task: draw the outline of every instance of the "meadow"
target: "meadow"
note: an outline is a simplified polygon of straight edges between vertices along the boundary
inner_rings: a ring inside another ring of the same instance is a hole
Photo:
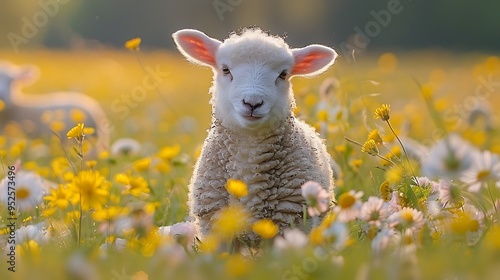
[[[343,174],[336,181],[335,205],[310,233],[291,231],[283,237],[275,236],[273,224],[253,225],[230,212],[222,216],[217,230],[205,240],[197,240],[188,224],[177,224],[188,220],[187,188],[192,170],[210,123],[209,89],[212,73],[207,69],[191,65],[177,53],[163,51],[102,49],[65,51],[34,50],[18,53],[0,52],[0,57],[17,65],[33,64],[39,68],[39,75],[32,80],[18,81],[24,94],[42,94],[56,91],[75,91],[84,93],[98,100],[109,118],[112,147],[94,157],[78,156],[83,142],[92,141],[91,133],[82,139],[83,130],[72,130],[70,146],[62,147],[58,138],[30,139],[15,125],[4,127],[0,138],[0,192],[0,246],[4,251],[0,273],[2,279],[372,279],[494,279],[500,271],[500,225],[498,208],[500,204],[500,143],[498,107],[500,103],[500,60],[498,56],[476,53],[456,53],[434,50],[406,53],[383,53],[357,57],[356,61],[342,56],[329,71],[313,79],[293,78],[297,104],[296,115],[315,127],[325,140],[331,155],[340,165]],[[9,271],[10,210],[4,199],[12,165],[16,167],[15,177],[23,173],[41,177],[39,197],[32,198],[29,194],[17,194],[15,272]],[[243,232],[253,230],[264,239],[262,250],[232,251],[231,241]],[[73,127],[58,127],[59,136],[64,138]],[[156,81],[154,89],[144,83],[145,77]],[[146,93],[138,97],[138,88]]]

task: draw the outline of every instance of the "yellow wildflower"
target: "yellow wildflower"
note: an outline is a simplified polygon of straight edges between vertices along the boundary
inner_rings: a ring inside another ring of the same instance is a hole
[[[83,123],[86,119],[86,115],[82,110],[78,109],[72,109],[70,112],[70,117],[73,122],[79,123]]]
[[[423,85],[421,88],[421,93],[424,99],[427,100],[431,99],[433,95],[434,90],[433,89],[430,85]]]
[[[125,47],[130,50],[135,51],[139,50],[139,47],[142,40],[140,40],[142,39],[138,37],[129,40],[124,43]]]
[[[342,153],[346,152],[347,148],[347,146],[345,145],[337,145],[334,147],[335,151],[336,151],[340,153]]]
[[[155,167],[159,172],[164,173],[169,173],[171,170],[171,168],[169,164],[162,161],[163,162],[159,162]]]
[[[277,233],[279,228],[270,220],[264,219],[256,222],[252,225],[252,230],[260,236],[265,239],[268,239],[274,237]]]
[[[464,235],[468,232],[475,232],[479,230],[479,225],[480,227],[478,220],[471,218],[469,214],[465,213],[459,213],[458,216],[450,225],[451,230],[456,234],[460,235]]]
[[[135,170],[138,172],[143,172],[147,170],[148,169],[151,162],[151,159],[149,158],[144,158],[135,162],[133,165],[134,170]]]
[[[75,138],[77,141],[81,141],[85,135],[84,134],[83,132],[84,128],[84,123],[78,123],[77,125],[68,131],[67,135],[68,139]]]
[[[61,184],[56,188],[58,189],[50,188],[50,195],[44,196],[44,200],[48,201],[48,203],[49,207],[56,207],[62,210],[66,209],[69,204],[70,195],[67,188],[63,185]]]
[[[248,195],[248,192],[247,185],[242,181],[234,179],[229,179],[226,184],[226,190],[232,195],[237,198],[240,198]]]
[[[388,104],[383,104],[381,107],[376,109],[375,112],[375,119],[379,119],[379,118],[384,121],[388,121],[390,117],[390,105]]]
[[[318,100],[316,93],[309,93],[311,94],[307,94],[304,99],[304,103],[307,108],[311,108],[312,107],[316,104],[317,104]]]
[[[170,161],[180,153],[180,145],[176,144],[178,145],[170,146],[166,146],[161,149],[158,153],[158,156],[165,161]]]
[[[356,170],[358,170],[363,163],[363,160],[361,159],[354,159],[349,162],[349,164]]]
[[[23,164],[23,169],[27,170],[36,171],[38,168],[38,166],[36,162],[34,161],[28,161]]]
[[[206,236],[204,240],[200,245],[199,247],[201,252],[208,253],[212,253],[216,252],[219,247],[220,243],[220,241],[217,235],[213,234],[210,234]]]
[[[73,178],[72,182],[69,186],[70,195],[71,199],[70,199],[73,204],[80,202],[84,211],[91,209],[99,209],[107,202],[109,195],[109,183],[98,172],[90,170],[84,170],[79,173],[75,178]]]
[[[50,208],[46,208],[41,211],[41,216],[46,217],[50,217],[56,213],[57,209],[53,207],[48,207]]]
[[[4,103],[1,99],[0,102],[0,112],[4,110],[5,106],[5,101]]]
[[[85,163],[87,167],[91,168],[90,169],[94,168],[97,164],[97,161],[95,160],[90,160]]]
[[[405,174],[403,170],[397,166],[395,166],[386,171],[385,175],[386,179],[387,179],[392,182],[400,182]]]
[[[121,184],[124,185],[124,189],[121,194],[129,194],[134,196],[139,197],[144,194],[149,194],[150,192],[147,181],[142,177],[140,176],[135,177],[128,174],[119,173],[115,175],[115,181],[116,181]]]
[[[241,206],[230,206],[220,210],[213,224],[213,232],[226,239],[231,239],[248,228],[249,224],[248,225],[249,215]]]
[[[91,214],[91,216],[93,220],[98,222],[109,221],[113,220],[120,215],[124,215],[128,214],[129,210],[130,209],[118,206],[110,206],[110,207],[98,209]]]
[[[50,122],[49,126],[51,130],[57,133],[65,129],[66,125],[64,122],[60,121],[53,121],[51,122]]]
[[[98,158],[102,160],[106,160],[109,159],[110,155],[109,151],[101,151],[98,156]]]
[[[36,257],[40,256],[41,249],[38,243],[34,240],[30,240],[28,241],[23,243],[23,244],[16,246],[17,252],[19,252],[19,255],[22,256],[26,254],[32,257]]]
[[[54,158],[51,162],[51,166],[54,173],[58,176],[60,176],[70,168],[70,165],[68,159],[64,157],[56,157],[58,158]]]
[[[370,155],[375,156],[379,154],[379,151],[377,147],[376,142],[372,139],[368,139],[362,146],[361,151],[369,154]]]
[[[309,238],[312,245],[318,245],[323,243],[324,241],[323,231],[325,230],[325,227],[321,226],[319,226],[312,229],[309,234]]]
[[[318,121],[323,122],[329,121],[328,120],[328,113],[324,110],[320,110],[317,115]]]
[[[394,71],[397,67],[398,61],[396,56],[392,53],[388,52],[383,54],[379,57],[378,64],[379,69],[385,72],[390,72]]]
[[[377,145],[381,145],[383,144],[383,140],[377,129],[373,129],[368,135],[368,140],[372,139],[373,140],[374,140]]]
[[[234,255],[229,256],[226,262],[225,267],[225,271],[229,277],[241,277],[249,273],[252,268],[252,263],[248,260],[242,256],[238,254]]]
[[[387,202],[390,200],[391,189],[390,186],[390,180],[386,180],[380,185],[379,189],[380,195],[383,200]]]
[[[491,250],[500,250],[500,225],[496,224],[494,224],[488,231],[485,237],[485,241],[484,242],[485,246]]]
[[[80,211],[76,210],[75,211],[71,211],[66,213],[66,218],[65,216],[64,222],[69,224],[69,223],[73,224],[78,223],[80,216]]]

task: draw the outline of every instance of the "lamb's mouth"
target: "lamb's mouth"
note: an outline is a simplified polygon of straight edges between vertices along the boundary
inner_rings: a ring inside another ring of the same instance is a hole
[[[256,121],[261,119],[263,117],[261,116],[257,116],[251,115],[249,116],[243,116],[243,118],[249,121]]]

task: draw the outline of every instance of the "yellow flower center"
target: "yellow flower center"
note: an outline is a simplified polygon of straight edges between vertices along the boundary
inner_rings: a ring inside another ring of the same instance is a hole
[[[343,208],[350,208],[355,202],[355,197],[353,196],[349,193],[344,193],[339,197],[338,204]]]
[[[475,232],[479,230],[479,222],[476,220],[471,220],[470,222],[469,220],[468,226],[468,230],[472,232]]]
[[[27,199],[25,198],[29,197],[30,193],[29,189],[28,189],[25,187],[21,187],[17,189],[16,194],[17,198],[20,199]]]
[[[405,221],[407,223],[412,223],[414,219],[413,214],[411,211],[402,211],[400,214],[401,219]]]
[[[483,171],[478,172],[476,177],[477,177],[478,182],[479,181],[481,181],[485,179],[490,176],[490,171],[486,170],[481,170]]]

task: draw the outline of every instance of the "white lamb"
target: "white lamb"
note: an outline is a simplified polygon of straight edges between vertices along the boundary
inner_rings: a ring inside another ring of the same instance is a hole
[[[213,85],[211,89],[212,124],[191,178],[189,200],[191,215],[195,217],[202,235],[209,231],[215,214],[223,207],[234,204],[241,204],[251,213],[254,219],[270,219],[280,227],[280,233],[292,224],[302,228],[304,199],[301,195],[301,186],[308,180],[316,181],[333,195],[334,181],[330,164],[332,160],[322,140],[311,127],[295,118],[293,111],[295,104],[290,79],[295,76],[313,76],[323,72],[334,63],[337,54],[333,49],[320,45],[311,45],[298,49],[290,49],[282,38],[270,36],[257,28],[244,29],[240,34],[233,34],[223,42],[214,39],[197,30],[180,30],[172,35],[180,52],[190,61],[200,65],[209,66],[214,70]],[[225,188],[226,183],[229,178],[242,180],[247,184],[249,194],[239,200],[230,196]]]
[[[26,135],[30,137],[46,138],[52,134],[50,127],[50,122],[53,121],[63,122],[65,131],[61,132],[61,139],[65,139],[65,132],[76,125],[76,121],[70,116],[74,115],[83,114],[85,126],[95,128],[98,139],[96,146],[97,150],[107,150],[109,145],[109,136],[108,121],[105,114],[99,104],[93,99],[82,94],[66,92],[54,93],[37,95],[31,94],[27,95],[23,93],[15,88],[15,83],[27,79],[33,79],[37,70],[32,66],[17,67],[8,63],[0,63],[0,101],[1,105],[0,116],[0,132],[7,124],[15,122],[20,125]]]

